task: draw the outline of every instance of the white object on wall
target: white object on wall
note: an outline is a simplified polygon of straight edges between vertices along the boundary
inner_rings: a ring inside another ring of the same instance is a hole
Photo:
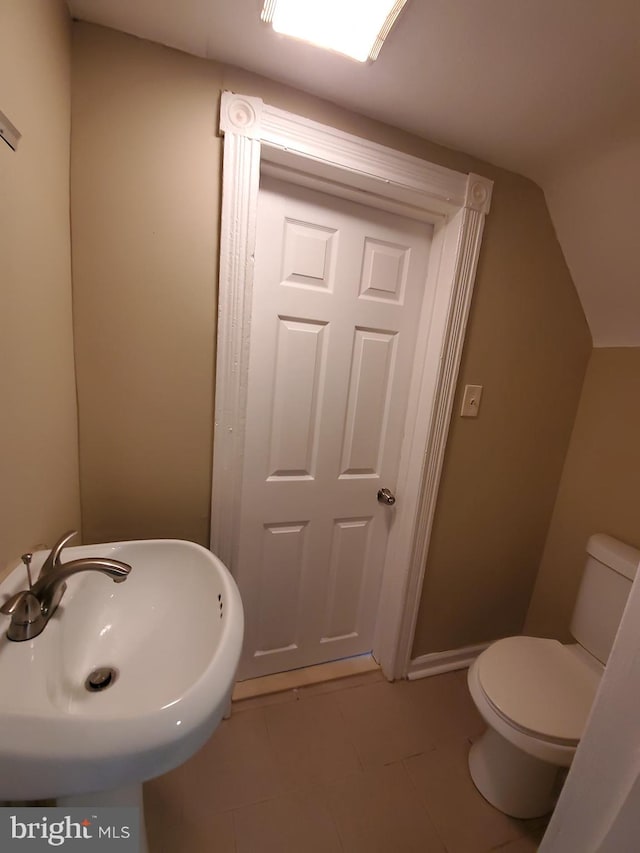
[[[461,417],[477,417],[479,409],[482,394],[483,386],[477,385],[466,385],[464,392],[461,410]]]

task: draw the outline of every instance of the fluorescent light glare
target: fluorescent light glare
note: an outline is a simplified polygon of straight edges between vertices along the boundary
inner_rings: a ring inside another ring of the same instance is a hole
[[[281,34],[301,39],[323,48],[335,51],[362,62],[377,57],[383,42],[407,0],[265,0],[261,17],[264,21],[271,22],[274,30]]]

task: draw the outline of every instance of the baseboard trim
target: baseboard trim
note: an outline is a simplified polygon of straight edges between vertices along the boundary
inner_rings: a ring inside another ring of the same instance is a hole
[[[482,651],[488,647],[491,643],[480,644],[442,652],[431,653],[414,658],[410,661],[407,673],[407,679],[413,680],[468,667]]]

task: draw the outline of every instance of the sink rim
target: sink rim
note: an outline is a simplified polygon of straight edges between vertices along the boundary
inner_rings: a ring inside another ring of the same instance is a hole
[[[190,755],[208,736],[227,710],[241,649],[244,624],[241,600],[236,584],[225,566],[215,554],[197,543],[179,539],[155,539],[151,540],[130,540],[69,548],[63,552],[63,563],[77,556],[105,555],[105,550],[170,545],[189,550],[199,555],[216,570],[225,598],[225,616],[218,642],[204,670],[175,700],[163,707],[118,716],[93,710],[89,713],[71,713],[50,702],[45,709],[3,710],[0,698],[0,777],[12,776],[9,765],[20,762],[24,765],[58,765],[59,771],[53,776],[64,777],[65,773],[84,776],[97,762],[126,765],[123,782],[116,780],[115,785],[141,780],[159,774],[151,771],[153,753],[158,753],[161,774],[177,764],[161,753],[172,752],[184,756],[185,749]],[[43,785],[49,793],[30,793],[29,799],[78,793],[78,784],[70,780],[70,784],[52,793],[50,782]],[[0,585],[0,596],[22,581],[19,565]],[[47,642],[47,632],[60,626],[49,625],[41,635],[24,643],[7,643],[33,648],[34,644]],[[0,782],[0,799],[24,799],[12,786],[12,796],[5,796],[7,788]],[[113,786],[110,778],[98,781],[94,790]],[[140,765],[132,780],[132,759]],[[85,783],[80,790],[88,790]],[[104,773],[102,777],[115,775]]]

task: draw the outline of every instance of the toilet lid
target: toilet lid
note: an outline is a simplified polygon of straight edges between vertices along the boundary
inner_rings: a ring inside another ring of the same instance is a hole
[[[526,733],[558,743],[575,744],[581,737],[599,682],[599,675],[565,646],[555,640],[527,637],[511,637],[495,642],[477,658],[479,683],[488,701],[505,720]]]

